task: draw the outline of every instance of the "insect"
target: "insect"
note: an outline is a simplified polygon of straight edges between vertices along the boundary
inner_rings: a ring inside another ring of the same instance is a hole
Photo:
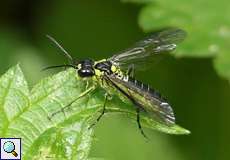
[[[86,59],[79,61],[74,61],[68,52],[53,38],[49,36],[47,37],[54,43],[62,50],[64,54],[68,59],[70,63],[66,65],[62,65],[52,66],[45,68],[48,69],[62,67],[71,67],[76,69],[78,76],[84,79],[93,79],[97,85],[103,87],[107,92],[104,103],[103,109],[100,115],[97,119],[98,122],[104,114],[106,109],[106,103],[109,98],[107,97],[114,93],[109,92],[110,88],[114,89],[118,93],[132,102],[136,109],[136,120],[139,128],[142,134],[146,137],[145,133],[143,131],[140,121],[140,112],[145,112],[153,119],[158,122],[169,126],[175,124],[175,117],[172,109],[170,105],[158,92],[151,88],[147,85],[139,81],[134,78],[134,70],[139,68],[137,66],[144,63],[159,54],[166,53],[170,52],[176,49],[178,43],[182,41],[186,36],[186,32],[180,29],[176,28],[168,28],[154,33],[148,37],[138,42],[132,47],[112,56],[112,57],[98,61],[95,61],[91,59]]]

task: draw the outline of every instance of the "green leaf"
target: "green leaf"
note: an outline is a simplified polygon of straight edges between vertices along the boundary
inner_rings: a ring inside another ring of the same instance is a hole
[[[188,2],[187,1],[179,0],[171,1],[163,0],[161,1],[156,1],[154,4],[150,3],[142,9],[139,18],[139,23],[142,28],[146,31],[150,31],[159,28],[170,26],[180,27],[188,32],[188,36],[186,40],[182,45],[179,52],[175,52],[175,56],[183,56],[204,57],[208,57],[213,56],[220,52],[227,51],[229,45],[225,41],[230,39],[229,19],[225,16],[230,14],[230,7],[227,5],[220,5],[226,3],[218,1],[210,1],[206,0],[202,1],[196,0]]]
[[[218,74],[223,77],[230,79],[230,64],[229,51],[230,47],[229,43],[230,39],[230,18],[226,15],[230,15],[230,6],[225,4],[229,2],[226,0],[215,1],[203,0],[204,1],[196,0],[191,1],[177,0],[172,1],[168,0],[149,0],[143,7],[140,12],[139,17],[139,24],[144,31],[148,32],[153,31],[160,28],[171,27],[178,27],[183,29],[187,31],[188,35],[186,39],[183,43],[179,45],[177,50],[171,54],[177,57],[214,57],[214,66]],[[147,1],[143,0],[125,0],[125,2],[143,3]]]
[[[230,56],[229,52],[225,51],[224,51],[216,57],[213,62],[214,62],[214,67],[219,75],[222,77],[227,78],[229,81],[230,83]],[[230,51],[230,47],[228,47],[229,49]]]
[[[6,72],[0,79],[0,123],[0,136],[1,138],[4,134],[5,130],[7,129],[10,124],[10,122],[17,118],[28,106],[29,105],[29,101],[28,97],[29,95],[29,91],[27,83],[21,70],[19,66],[17,65]]]
[[[23,155],[23,159],[40,159],[43,157],[53,157],[56,159],[87,159],[91,143],[93,131],[88,128],[89,124],[88,122],[89,115],[93,113],[92,111],[88,113],[79,115],[82,110],[86,111],[85,105],[78,106],[74,112],[75,116],[71,117],[72,114],[66,115],[62,113],[57,117],[53,116],[50,120],[49,116],[56,111],[60,111],[60,109],[67,105],[72,101],[86,92],[84,83],[77,81],[76,74],[74,70],[66,72],[62,72],[52,77],[48,77],[43,80],[32,89],[31,93],[28,92],[27,85],[23,75],[18,65],[11,69],[4,75],[1,78],[1,85],[3,89],[1,89],[1,108],[3,115],[1,120],[5,123],[1,127],[1,137],[17,137],[22,138]],[[77,104],[87,104],[88,95],[79,100]],[[93,88],[89,88],[88,91]]]
[[[60,159],[80,159],[82,160],[87,159],[90,149],[91,142],[92,140],[92,136],[93,130],[88,130],[87,120],[83,119],[84,120],[74,120],[73,118],[74,122],[64,126],[60,128],[53,128],[47,131],[46,133],[39,137],[39,138],[30,150],[28,155],[24,158],[29,159],[43,159],[47,158]]]
[[[22,138],[23,155],[23,159],[43,159],[47,158],[60,159],[88,159],[88,156],[93,138],[93,129],[89,129],[89,126],[94,122],[95,118],[101,109],[104,102],[104,97],[105,91],[100,88],[95,88],[93,81],[89,80],[88,82],[81,79],[76,76],[76,71],[73,69],[61,72],[51,77],[47,77],[33,87],[33,88],[29,93],[28,86],[20,68],[18,65],[10,69],[10,70],[0,78],[1,94],[0,92],[1,112],[1,130],[0,128],[1,137],[15,137]],[[188,131],[176,125],[170,127],[156,122],[149,118],[147,115],[143,114],[141,120],[144,126],[167,133],[174,134],[188,134]],[[119,98],[115,96],[112,101],[109,102],[107,108],[107,112],[125,113],[131,118],[135,119],[136,115],[134,107],[131,103],[124,104]]]

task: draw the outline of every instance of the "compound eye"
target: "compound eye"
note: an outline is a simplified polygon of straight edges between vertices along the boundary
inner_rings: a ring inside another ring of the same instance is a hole
[[[90,69],[80,69],[82,70],[78,70],[78,73],[80,77],[90,77],[94,75],[94,73],[95,75],[94,70]]]

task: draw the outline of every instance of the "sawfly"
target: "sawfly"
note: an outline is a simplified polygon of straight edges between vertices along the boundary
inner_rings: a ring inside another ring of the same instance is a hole
[[[151,58],[159,54],[168,53],[176,49],[178,43],[182,41],[186,36],[186,32],[180,29],[176,28],[168,28],[157,32],[155,32],[148,37],[136,43],[134,46],[114,55],[110,58],[104,59],[97,61],[90,59],[78,60],[74,60],[70,55],[55,39],[50,36],[46,36],[59,47],[70,62],[71,63],[63,65],[51,66],[44,69],[48,69],[62,67],[71,67],[75,69],[78,76],[84,79],[91,79],[95,82],[94,84],[103,88],[106,92],[105,99],[102,111],[100,115],[97,119],[98,122],[105,112],[106,108],[106,101],[108,100],[108,96],[111,96],[115,93],[109,90],[116,90],[116,94],[121,95],[132,102],[135,107],[136,111],[136,120],[139,128],[142,134],[146,137],[143,131],[140,121],[140,111],[145,112],[154,120],[158,122],[169,126],[175,124],[175,117],[172,109],[169,103],[156,91],[149,86],[139,81],[134,78],[134,70],[141,68],[147,61],[151,61]]]

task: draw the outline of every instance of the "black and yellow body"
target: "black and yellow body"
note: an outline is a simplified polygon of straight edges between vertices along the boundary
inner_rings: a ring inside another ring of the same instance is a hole
[[[93,80],[95,86],[100,86],[106,91],[108,95],[118,94],[121,98],[128,100],[132,102],[136,108],[137,114],[137,119],[138,125],[143,135],[145,135],[141,127],[140,120],[140,111],[146,112],[151,117],[158,122],[168,125],[171,125],[175,123],[175,119],[173,111],[169,104],[160,94],[150,87],[139,81],[134,78],[134,66],[138,65],[140,61],[141,62],[152,60],[150,59],[159,54],[171,52],[176,48],[177,44],[183,40],[185,36],[185,32],[183,30],[175,28],[170,28],[155,33],[143,40],[135,44],[135,46],[130,48],[107,59],[104,59],[99,61],[95,61],[91,59],[87,59],[80,61],[73,61],[72,57],[51,37],[48,37],[62,49],[65,55],[70,61],[71,63],[67,65],[52,66],[47,68],[66,67],[71,67],[76,69],[78,76],[86,80]],[[105,112],[107,97],[106,95],[105,101],[101,115],[96,119],[99,120]]]

